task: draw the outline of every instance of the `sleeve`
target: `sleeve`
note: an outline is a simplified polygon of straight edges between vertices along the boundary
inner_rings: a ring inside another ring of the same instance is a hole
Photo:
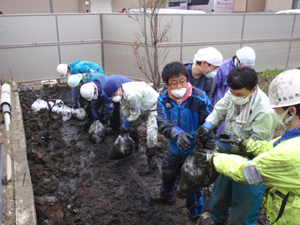
[[[98,72],[99,73],[104,74],[104,71],[98,64],[94,63],[93,64],[92,68],[89,69],[91,69]]]
[[[279,137],[278,138],[271,141],[272,142],[264,141],[259,141],[251,139],[251,138],[246,140],[246,145],[244,150],[247,154],[252,156],[252,158],[256,157],[260,155],[273,149],[273,144]]]
[[[105,94],[103,90],[102,89],[99,97],[104,104],[103,115],[105,118],[110,117],[112,116],[114,108],[113,101]]]
[[[140,110],[142,100],[138,93],[130,93],[127,98],[128,103],[129,101],[130,107],[129,114],[130,114],[128,118],[126,119],[130,122],[135,122],[133,121],[137,120],[141,113],[141,108]]]
[[[213,126],[216,127],[224,120],[225,120],[229,105],[230,105],[230,99],[229,101],[230,96],[228,91],[223,98],[218,101],[216,105],[215,105],[213,110],[211,114],[206,118],[206,122],[211,122],[215,125]]]
[[[212,92],[210,96],[210,99],[211,103],[215,104],[214,103],[214,98],[216,95],[217,90],[222,82],[222,71],[220,67],[217,69],[217,73],[215,77],[214,78],[214,86]]]
[[[272,139],[273,135],[273,133],[277,124],[277,122],[275,118],[274,119],[274,114],[271,112],[268,113],[262,112],[257,117],[253,122],[252,127],[251,138],[255,140],[266,140],[270,141]]]
[[[210,115],[213,110],[213,108],[207,95],[205,93],[205,100],[201,102],[203,103],[198,105],[200,106],[200,108],[198,113],[199,115],[199,124],[201,125],[205,122],[206,118]]]
[[[157,102],[157,117],[158,129],[160,132],[162,134],[169,139],[173,139],[172,135],[171,134],[172,129],[175,128],[177,132],[180,132],[181,128],[176,126],[173,124],[172,123],[169,117],[168,109],[165,106],[163,102],[163,100],[161,96],[159,96]]]
[[[91,102],[91,107],[92,113],[94,118],[97,118],[97,112],[98,108],[97,105],[98,107],[97,101],[93,100]]]
[[[208,80],[206,93],[208,97],[210,97],[214,89],[214,79],[209,79],[211,80]]]

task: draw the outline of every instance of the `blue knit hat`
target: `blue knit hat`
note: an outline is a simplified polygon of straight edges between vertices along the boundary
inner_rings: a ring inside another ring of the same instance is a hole
[[[103,91],[104,89],[105,94],[109,97],[115,93],[119,88],[119,84],[115,81],[113,80],[109,80],[104,86]]]

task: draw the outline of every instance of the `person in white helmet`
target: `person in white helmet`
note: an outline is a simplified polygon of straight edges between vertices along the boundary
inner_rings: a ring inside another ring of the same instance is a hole
[[[269,186],[264,195],[262,204],[266,211],[266,216],[270,223],[276,225],[295,225],[299,224],[300,218],[300,138],[300,70],[293,69],[283,72],[273,79],[269,88],[269,107],[274,108],[274,116],[278,122],[286,127],[283,136],[277,138],[271,141],[255,141],[252,139],[246,139],[233,135],[228,135],[224,134],[218,145],[218,151],[207,151],[206,160],[214,167],[216,171],[237,182],[245,186],[249,185],[264,184]]]
[[[157,146],[157,135],[158,129],[156,117],[157,117],[157,99],[159,94],[150,86],[143,82],[132,82],[121,84],[115,80],[110,80],[105,84],[104,88],[104,92],[115,102],[119,102],[122,106],[122,112],[126,118],[126,121],[123,123],[122,128],[123,132],[129,132],[130,137],[134,140],[135,144],[135,148],[138,149],[139,145],[139,137],[137,128],[143,123],[147,121],[147,143],[146,154],[148,158],[148,163],[138,172],[142,176],[148,175],[157,170],[157,162],[156,158]]]
[[[64,63],[57,66],[57,72],[63,77],[65,77],[69,75],[80,74],[86,73],[89,77],[90,73],[99,73],[103,74],[104,70],[97,64],[93,62],[87,61],[80,61],[80,58],[79,60],[72,63],[68,66],[68,65]],[[84,103],[83,99],[79,95],[79,89],[72,88],[73,108],[78,108],[78,99],[81,107],[84,107]]]
[[[103,89],[106,83],[112,80],[120,84],[124,84],[133,81],[126,77],[119,75],[111,75],[109,76],[100,76],[92,81],[81,86],[80,91],[81,96],[91,102],[91,107],[94,119],[94,120],[99,119],[106,126],[110,120],[110,129],[108,126],[106,129],[106,134],[115,134],[120,133],[122,124],[121,119],[120,104],[119,102],[115,102],[107,96]],[[104,118],[100,118],[98,111],[104,103],[103,113],[102,111],[103,117]]]
[[[257,86],[258,78],[255,70],[249,67],[238,67],[231,70],[227,79],[229,90],[225,95],[215,106],[211,114],[206,119],[204,124],[196,130],[195,138],[197,142],[205,143],[210,136],[209,132],[223,121],[225,121],[225,132],[238,135],[244,138],[250,138],[254,140],[264,140],[268,141],[272,140],[273,135],[277,122],[274,116],[273,111],[268,105],[270,100],[263,91]],[[246,186],[231,180],[224,175],[220,174],[214,184],[213,190],[210,199],[210,216],[216,224],[224,224],[229,217],[231,218],[231,224],[238,224],[257,225],[257,218],[260,208],[265,187],[263,184],[252,186]]]
[[[253,67],[255,64],[256,55],[254,50],[250,47],[244,47],[236,51],[236,55],[234,56],[230,59],[225,60],[217,70],[217,74],[214,78],[214,86],[213,91],[210,97],[210,101],[214,107],[218,101],[222,98],[224,97],[225,93],[229,90],[229,86],[227,84],[227,79],[229,74],[231,70],[237,67],[241,67],[246,66]],[[217,129],[217,133],[216,136],[217,136],[225,131],[225,122],[222,122]]]

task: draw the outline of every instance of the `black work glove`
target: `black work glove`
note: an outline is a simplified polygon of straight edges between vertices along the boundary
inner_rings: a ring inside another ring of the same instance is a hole
[[[190,148],[191,146],[191,142],[188,140],[191,139],[193,140],[194,138],[193,136],[185,132],[181,132],[181,134],[180,132],[177,138],[177,144],[178,148],[182,151],[182,150],[186,150]]]
[[[103,125],[107,125],[109,121],[109,117],[105,117],[100,121]]]
[[[238,154],[245,153],[245,148],[246,144],[245,139],[234,134],[223,133],[218,136],[219,140],[220,138],[219,142],[222,143],[222,142],[231,144],[230,154],[231,153]]]
[[[78,109],[80,107],[77,105],[73,105],[72,109],[73,108],[74,109]]]
[[[214,139],[214,134],[211,132],[210,132],[208,128],[202,125],[202,126],[199,127],[195,133],[195,141],[197,144],[204,143],[208,142],[209,140]]]

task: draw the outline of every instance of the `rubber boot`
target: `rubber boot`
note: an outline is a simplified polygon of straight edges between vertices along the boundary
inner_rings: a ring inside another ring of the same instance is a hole
[[[157,170],[157,161],[156,157],[157,147],[149,148],[147,146],[146,153],[146,154],[148,158],[148,162],[146,166],[140,171],[139,170],[139,175],[141,176],[145,176],[151,174],[155,171]]]
[[[135,143],[135,150],[138,150],[139,148],[139,136],[137,131],[131,132],[130,130],[129,135],[133,140]]]

